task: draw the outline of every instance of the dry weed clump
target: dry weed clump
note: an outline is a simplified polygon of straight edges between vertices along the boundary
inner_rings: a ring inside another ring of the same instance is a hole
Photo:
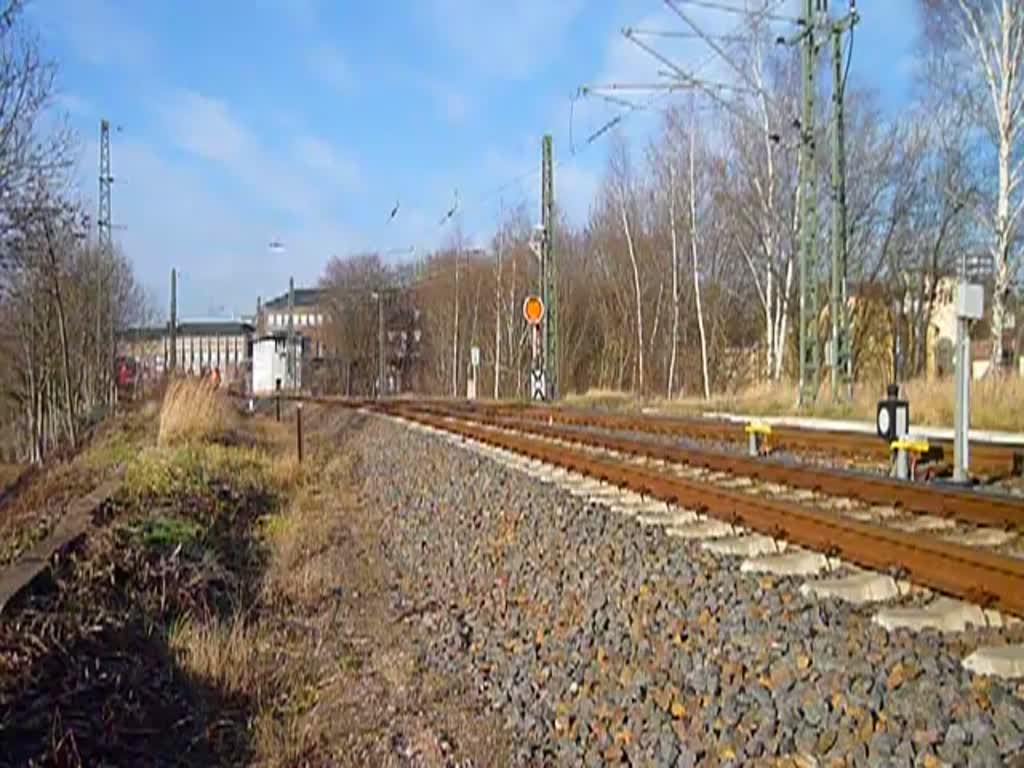
[[[618,409],[628,408],[637,406],[641,401],[641,397],[626,391],[607,389],[592,388],[583,393],[569,393],[564,399],[564,405],[576,407]]]
[[[280,493],[290,493],[300,487],[305,481],[307,476],[304,465],[300,463],[294,454],[285,454],[278,456],[270,461],[268,469],[268,476],[271,483]]]
[[[176,655],[182,668],[204,683],[230,695],[257,696],[262,686],[267,685],[266,670],[257,663],[259,654],[256,631],[247,624],[242,616],[237,614],[228,621],[212,620],[200,622],[187,618],[174,625],[169,632],[168,645]]]
[[[167,388],[160,412],[158,442],[163,445],[185,441],[214,440],[226,436],[236,426],[236,415],[226,397],[205,379],[182,379],[172,382]]]
[[[1024,431],[1024,379],[1014,376],[991,376],[971,382],[971,428],[981,429],[1015,431]],[[931,425],[952,426],[954,409],[952,378],[938,380],[910,382],[905,389],[905,394],[910,401],[912,421]]]
[[[324,503],[323,497],[300,490],[289,507],[283,514],[267,518],[263,526],[270,555],[264,584],[266,593],[273,603],[280,598],[305,609],[315,609],[335,586],[343,581],[345,565],[329,547],[346,523],[338,517],[336,506]],[[344,454],[329,462],[324,469],[320,484],[324,487],[345,488],[343,479],[351,470],[351,458]]]
[[[860,382],[855,386],[852,401],[832,402],[826,381],[815,404],[802,410],[797,405],[797,385],[791,382],[770,382],[756,385],[734,393],[715,396],[710,400],[686,397],[669,400],[660,399],[652,402],[659,409],[670,413],[695,414],[714,412],[728,412],[753,415],[796,416],[874,421],[878,400],[886,396],[886,382]],[[971,399],[971,425],[973,429],[1016,431],[1024,431],[1024,379],[1013,376],[993,376],[972,382]],[[953,382],[951,378],[930,380],[912,380],[901,385],[901,395],[910,401],[912,424],[952,428],[954,415]],[[589,394],[578,400],[584,405]]]

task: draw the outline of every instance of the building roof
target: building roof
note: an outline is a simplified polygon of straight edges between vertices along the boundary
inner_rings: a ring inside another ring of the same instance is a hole
[[[127,328],[119,332],[118,336],[127,341],[154,341],[162,339],[166,335],[167,326],[161,327],[133,327]]]
[[[294,307],[308,307],[318,305],[323,299],[326,292],[317,288],[296,288],[294,291]],[[287,309],[289,294],[286,292],[280,296],[271,299],[264,303],[263,308],[276,310],[283,309]]]
[[[253,337],[253,342],[256,343],[267,341],[287,340],[288,335],[287,332],[271,332],[256,336]],[[306,337],[305,335],[297,331],[296,330],[293,334],[295,341],[300,341]]]
[[[185,335],[243,335],[253,333],[254,325],[246,322],[234,320],[212,320],[210,321],[185,321],[178,324],[178,334]]]
[[[251,334],[254,330],[254,326],[247,322],[232,320],[199,320],[197,321],[185,321],[177,323],[177,335],[182,336],[227,336]],[[127,328],[120,333],[121,338],[132,341],[149,341],[163,339],[168,333],[169,323],[164,325]]]

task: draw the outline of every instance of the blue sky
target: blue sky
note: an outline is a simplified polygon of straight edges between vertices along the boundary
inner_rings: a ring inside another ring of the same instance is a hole
[[[367,249],[398,252],[415,246],[421,253],[446,241],[452,225],[438,225],[458,189],[466,237],[484,245],[504,205],[525,201],[536,210],[541,134],[555,136],[557,198],[577,223],[584,219],[604,166],[607,143],[599,140],[569,158],[569,101],[581,83],[649,80],[658,66],[620,37],[623,25],[682,29],[660,0],[398,0],[388,3],[351,0],[164,0],[35,0],[28,10],[45,50],[59,65],[57,105],[78,133],[82,201],[95,208],[99,119],[106,116],[118,129],[112,137],[114,232],[163,313],[170,267],[182,271],[179,302],[185,316],[252,313],[257,297],[280,294],[292,273],[300,285],[314,283],[328,258]],[[862,16],[852,73],[855,85],[878,89],[887,108],[896,110],[909,94],[917,25],[913,0],[859,0]],[[575,143],[613,114],[589,101],[575,109]],[[726,31],[736,22],[729,14],[694,7],[693,17],[708,29]],[[708,50],[691,41],[672,52],[683,63],[702,61]],[[641,139],[654,120],[640,117],[625,124],[630,137]],[[786,0],[781,11],[796,14],[798,0]],[[285,243],[283,254],[268,250],[271,239]],[[396,201],[400,213],[387,221]]]

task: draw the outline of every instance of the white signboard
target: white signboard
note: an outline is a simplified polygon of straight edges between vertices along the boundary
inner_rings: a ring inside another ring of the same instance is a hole
[[[531,371],[530,379],[531,400],[546,400],[546,387],[544,371],[540,369]]]
[[[471,362],[472,366],[477,367],[480,365],[480,348],[475,346],[471,347]]]

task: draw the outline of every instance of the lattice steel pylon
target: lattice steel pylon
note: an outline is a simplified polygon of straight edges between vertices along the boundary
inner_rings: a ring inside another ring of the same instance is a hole
[[[109,254],[112,249],[111,190],[113,179],[111,172],[110,147],[110,125],[108,120],[102,119],[100,123],[100,152],[98,216],[97,221],[99,245],[103,252]]]
[[[98,244],[101,257],[109,260],[113,255],[111,209],[111,188],[113,180],[111,171],[110,148],[110,123],[105,119],[100,120],[100,149],[99,194],[97,224],[98,232]],[[101,259],[97,264],[96,277],[96,313],[95,341],[98,350],[105,343],[109,351],[106,379],[109,402],[113,403],[116,399],[116,389],[113,376],[116,348],[114,336],[114,316],[113,303],[108,300],[104,308],[104,290],[111,277],[109,265],[105,275]],[[107,324],[106,331],[103,327],[104,319]]]
[[[800,36],[802,72],[802,112],[800,120],[801,146],[799,166],[800,205],[799,304],[799,402],[802,407],[811,404],[816,400],[820,379],[820,355],[818,334],[819,310],[818,271],[818,221],[815,131],[815,79],[818,50],[815,37],[820,0],[803,0],[803,30]]]

